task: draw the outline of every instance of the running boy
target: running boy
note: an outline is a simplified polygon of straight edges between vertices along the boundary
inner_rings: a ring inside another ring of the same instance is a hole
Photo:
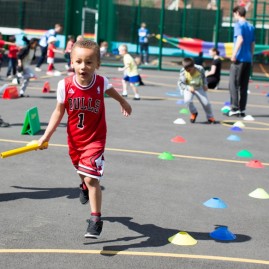
[[[50,139],[60,122],[66,110],[68,117],[67,127],[69,154],[73,164],[82,181],[80,196],[80,201],[83,205],[90,200],[91,215],[85,237],[98,238],[102,230],[103,223],[101,219],[101,209],[102,195],[99,181],[103,175],[104,161],[104,152],[106,140],[106,126],[104,96],[105,93],[120,103],[122,114],[126,116],[131,114],[132,109],[128,102],[118,94],[105,77],[96,74],[95,72],[100,66],[100,48],[96,43],[90,40],[77,41],[72,48],[71,55],[71,63],[75,71],[75,75],[67,77],[58,83],[56,107],[52,114],[48,125],[44,134],[39,140],[39,145]]]
[[[204,70],[202,66],[194,64],[194,60],[191,58],[184,58],[182,62],[183,67],[180,71],[179,77],[178,84],[179,89],[184,92],[184,101],[188,108],[191,113],[190,122],[194,124],[198,115],[198,111],[192,102],[195,95],[203,107],[207,117],[208,123],[216,123],[212,112],[211,105],[208,100],[206,92],[208,88],[207,87],[207,83]]]
[[[136,63],[132,56],[128,53],[128,50],[127,45],[120,45],[118,49],[119,49],[119,54],[124,57],[123,58],[124,67],[117,70],[125,72],[124,73],[124,77],[122,80],[123,90],[122,94],[123,98],[128,96],[127,87],[127,82],[129,82],[132,89],[135,95],[133,100],[140,100],[140,97],[137,89],[135,85],[137,82],[139,85],[140,79]]]

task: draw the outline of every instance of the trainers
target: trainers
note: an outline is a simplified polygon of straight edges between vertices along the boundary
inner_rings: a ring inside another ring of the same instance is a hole
[[[52,71],[48,71],[45,73],[49,76],[54,76],[54,72]]]
[[[212,117],[208,119],[208,123],[211,124],[215,124],[216,122],[215,118],[213,117]]]
[[[136,101],[140,100],[140,97],[134,97],[133,100],[137,100]]]
[[[43,70],[39,67],[35,67],[35,71],[40,72]]]
[[[85,183],[81,183],[83,184],[80,184],[80,192],[79,197],[81,205],[82,204],[86,204],[89,200],[89,198],[88,189],[85,189],[86,186]]]
[[[239,117],[240,115],[240,111],[238,110],[231,110],[225,114],[229,117]]]
[[[190,121],[191,123],[195,123],[196,119],[198,115],[198,112],[194,113],[191,113]]]
[[[127,98],[128,96],[128,94],[122,94],[122,98],[123,97]]]
[[[240,111],[240,115],[241,117],[245,117],[246,116],[245,111]]]
[[[99,220],[100,221],[94,221],[90,219],[88,221],[87,219],[88,225],[88,226],[87,230],[85,234],[85,238],[99,238],[102,230],[103,225],[103,221]]]

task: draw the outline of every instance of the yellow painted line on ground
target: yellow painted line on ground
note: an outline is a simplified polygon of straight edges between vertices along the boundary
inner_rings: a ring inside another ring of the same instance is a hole
[[[247,125],[241,129],[246,129],[262,131],[268,131],[269,129],[269,123],[254,121],[246,121],[242,120],[243,123]],[[232,124],[236,122],[236,120],[223,120],[225,121],[221,121],[221,124],[225,126],[231,127],[234,125]],[[267,128],[259,127],[252,127],[246,126],[249,124],[259,125],[268,126]]]
[[[177,158],[192,159],[199,160],[212,161],[223,162],[232,163],[245,164],[248,162],[246,161],[234,160],[218,158],[205,157],[197,156],[182,155],[176,154],[171,154],[175,157]],[[119,149],[107,148],[106,149],[106,150],[111,151],[125,152],[130,153],[134,153],[150,155],[159,155],[162,153],[144,151],[136,150]],[[263,163],[263,165],[268,166],[269,166],[269,163]]]
[[[227,257],[220,256],[200,255],[173,253],[149,252],[125,251],[101,250],[89,250],[67,249],[0,249],[0,253],[5,254],[18,254],[22,253],[39,254],[86,254],[107,255],[111,255],[134,256],[139,256],[156,257],[179,258],[190,259],[207,260],[222,261],[242,263],[258,264],[269,265],[269,260],[263,260],[243,258]]]
[[[248,162],[246,161],[235,160],[227,159],[217,158],[198,156],[193,156],[185,155],[173,154],[173,156],[177,158],[190,159],[201,160],[208,161],[225,162],[230,163],[245,164]],[[129,153],[134,153],[148,155],[153,155],[158,156],[162,153],[158,152],[145,151],[137,150],[124,149],[114,148],[106,148],[106,151],[124,152]],[[12,140],[4,139],[0,139],[0,142],[19,143],[20,143],[26,144],[30,142],[28,141]],[[67,145],[63,144],[49,144],[49,146],[54,147],[67,147]],[[269,163],[261,163],[265,166],[269,166]]]

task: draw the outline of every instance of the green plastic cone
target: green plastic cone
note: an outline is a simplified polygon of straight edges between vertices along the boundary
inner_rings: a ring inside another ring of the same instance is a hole
[[[169,152],[165,152],[161,153],[158,157],[159,159],[168,160],[173,160],[176,158]]]
[[[189,110],[185,108],[183,108],[178,112],[181,114],[189,114]]]
[[[238,158],[239,157],[248,158],[252,158],[253,156],[253,154],[247,150],[243,150],[237,153]]]

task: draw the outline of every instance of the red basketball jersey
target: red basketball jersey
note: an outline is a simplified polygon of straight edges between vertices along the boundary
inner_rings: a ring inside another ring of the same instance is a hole
[[[47,57],[52,58],[54,58],[55,54],[54,49],[56,49],[55,45],[53,44],[49,44],[48,47],[47,53]]]
[[[67,77],[65,79],[65,106],[68,116],[67,129],[69,146],[79,150],[85,150],[93,147],[92,143],[97,143],[99,148],[101,146],[105,147],[107,127],[106,126],[104,98],[104,77],[95,74],[91,84],[85,87],[80,86],[75,80],[75,76]]]

